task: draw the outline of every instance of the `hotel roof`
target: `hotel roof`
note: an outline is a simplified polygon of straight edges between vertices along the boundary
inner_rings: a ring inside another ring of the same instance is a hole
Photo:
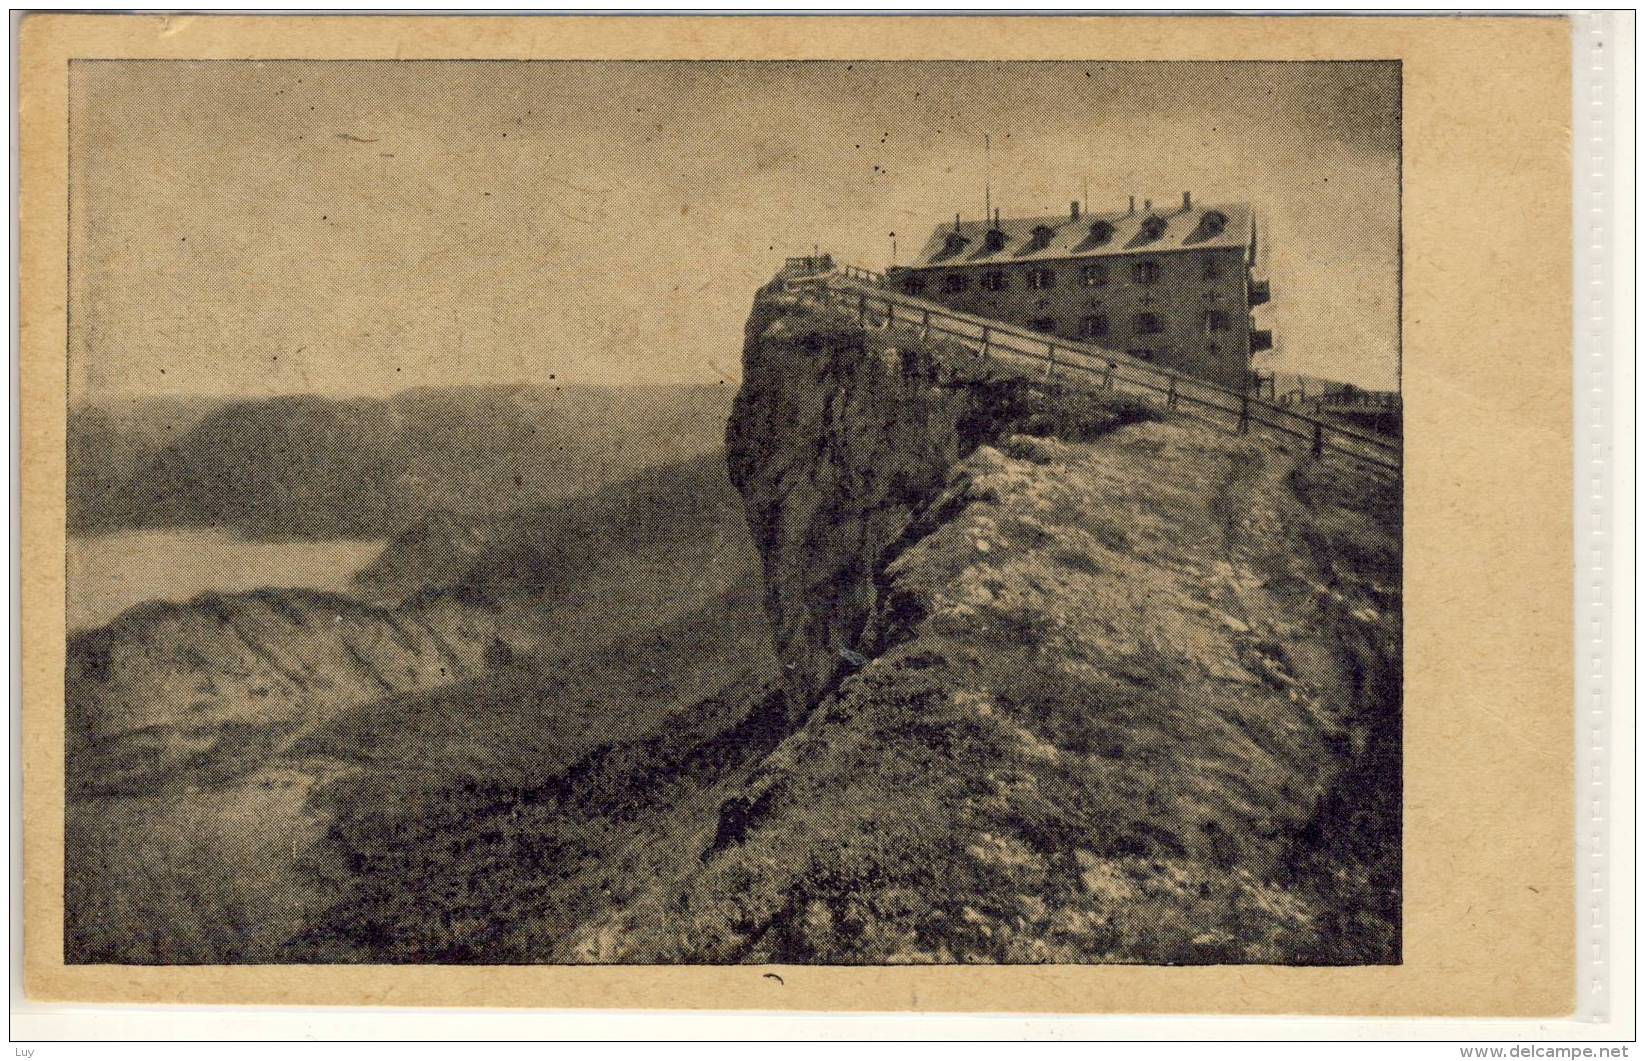
[[[1090,214],[1000,219],[997,231],[1003,234],[991,243],[988,237],[994,226],[983,220],[941,225],[935,230],[909,268],[947,267],[1040,260],[1077,259],[1215,249],[1248,248],[1255,244],[1255,217],[1248,204],[1215,204],[1182,208],[1142,210],[1131,213]]]

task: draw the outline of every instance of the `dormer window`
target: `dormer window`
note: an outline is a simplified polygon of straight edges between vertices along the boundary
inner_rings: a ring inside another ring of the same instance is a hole
[[[1164,219],[1156,216],[1148,216],[1141,224],[1141,234],[1147,240],[1157,240],[1164,235],[1167,223]]]
[[[1005,248],[1007,239],[1005,232],[996,228],[988,231],[985,237],[985,249],[989,252],[997,252]]]
[[[1037,248],[1043,248],[1050,243],[1055,234],[1055,229],[1045,225],[1037,225],[1032,232],[1032,247]]]
[[[1227,216],[1219,211],[1208,211],[1202,216],[1200,224],[1202,231],[1208,236],[1214,236],[1219,234],[1226,228],[1228,221]]]
[[[1090,237],[1093,242],[1098,244],[1105,243],[1112,239],[1115,231],[1114,226],[1108,222],[1099,220],[1090,225]]]
[[[945,237],[944,248],[944,253],[948,255],[959,254],[970,241],[964,236],[957,232],[951,232]]]

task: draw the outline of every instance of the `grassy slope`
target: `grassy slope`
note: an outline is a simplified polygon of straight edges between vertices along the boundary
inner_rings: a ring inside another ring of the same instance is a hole
[[[755,586],[746,582],[695,613],[633,640],[511,667],[444,689],[348,707],[277,750],[259,749],[232,769],[214,760],[188,776],[175,776],[160,794],[76,800],[69,807],[68,941],[76,960],[138,962],[240,962],[439,960],[500,932],[526,931],[519,908],[495,896],[530,897],[541,864],[525,855],[550,843],[538,813],[519,817],[516,804],[543,811],[546,787],[604,755],[607,774],[624,766],[626,750],[692,733],[717,733],[760,703],[773,663]],[[643,784],[609,797],[626,813],[637,813],[663,790],[648,771]],[[593,826],[594,814],[583,813],[572,830],[580,836]],[[506,857],[486,858],[497,843],[516,845]],[[597,791],[579,783],[584,812]],[[464,918],[484,920],[485,931],[463,929]],[[737,755],[757,750],[737,741]]]
[[[1398,568],[1396,496],[1365,482],[1324,485],[1283,454],[1166,425],[1134,425],[1084,445],[1014,436],[965,460],[920,537],[891,566],[861,651],[872,659],[839,687],[726,804],[701,866],[655,882],[619,913],[579,933],[588,953],[615,961],[910,961],[1353,962],[1398,960]]]
[[[973,453],[926,511],[927,524],[893,566],[862,649],[874,658],[795,729],[770,684],[751,678],[705,698],[679,697],[667,712],[529,776],[460,766],[407,798],[386,796],[380,772],[333,787],[341,813],[314,868],[338,897],[295,953],[312,960],[545,962],[904,961],[1361,962],[1397,959],[1398,853],[1396,496],[1310,468],[1291,474],[1291,458],[1163,425],[1135,425],[1086,444],[1017,436]],[[752,616],[752,597],[726,614]]]
[[[621,905],[649,874],[667,873],[676,860],[695,858],[695,847],[669,842],[681,827],[713,830],[718,796],[780,739],[783,714],[769,686],[775,668],[756,587],[749,583],[712,609],[657,631],[649,640],[563,661],[579,673],[557,677],[532,673],[513,688],[492,686],[418,704],[415,712],[372,712],[348,719],[298,752],[346,756],[368,768],[340,778],[315,797],[333,818],[326,841],[312,850],[306,864],[332,901],[280,961],[554,961],[578,926]],[[525,717],[536,704],[553,709]]]
[[[360,694],[352,672],[324,673],[322,647],[301,653],[306,674],[299,712],[275,712],[244,637],[225,638],[221,675],[211,672],[221,614],[233,610],[238,628],[289,660],[298,650],[276,618],[296,612],[276,591],[152,608],[78,641],[108,674],[100,685],[173,720],[126,735],[106,734],[97,749],[69,765],[83,781],[68,810],[70,950],[82,960],[173,961],[291,960],[286,944],[333,906],[360,905],[369,872],[352,888],[330,878],[354,825],[373,815],[399,814],[409,828],[446,804],[448,788],[479,785],[532,786],[604,743],[637,738],[662,717],[726,693],[734,711],[773,667],[752,547],[720,457],[712,455],[648,473],[637,482],[552,506],[540,524],[529,514],[478,530],[490,544],[450,570],[433,563],[402,566],[403,614],[433,615],[449,648],[460,630],[490,631],[502,607],[536,617],[536,646],[438,689],[386,697]],[[151,754],[163,731],[179,733],[192,754],[160,760]],[[114,725],[94,700],[98,686],[82,680],[79,714]],[[337,598],[330,604],[366,621],[384,609]],[[192,690],[201,683],[229,701],[212,715]],[[414,544],[425,561],[442,554],[439,541],[426,536]],[[373,826],[363,836],[374,843],[402,834]],[[315,621],[302,628],[316,637],[333,626]],[[185,635],[162,646],[155,639],[173,628]],[[325,595],[298,593],[297,599],[325,606]]]

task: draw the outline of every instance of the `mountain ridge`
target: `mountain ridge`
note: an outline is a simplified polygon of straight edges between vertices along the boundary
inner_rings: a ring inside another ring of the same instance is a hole
[[[70,413],[69,516],[71,533],[174,526],[221,526],[253,538],[391,538],[432,507],[484,515],[576,495],[653,466],[716,449],[731,389],[715,384],[644,387],[558,387],[523,385],[411,389],[387,398],[297,394],[255,399],[209,400],[79,406]]]

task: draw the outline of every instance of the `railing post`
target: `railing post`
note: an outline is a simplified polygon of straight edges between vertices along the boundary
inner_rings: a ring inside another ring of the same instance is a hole
[[[1323,429],[1321,423],[1316,420],[1313,425],[1313,435],[1311,447],[1311,456],[1316,459],[1322,457],[1324,448],[1323,441]]]
[[[1047,343],[1048,351],[1048,364],[1046,374],[1046,380],[1054,379],[1056,367],[1056,343],[1053,341]]]
[[[1174,409],[1177,404],[1177,379],[1174,374],[1169,377],[1166,403],[1168,409]]]
[[[1248,433],[1250,424],[1249,397],[1249,393],[1241,394],[1241,402],[1240,417],[1238,429],[1238,433],[1242,435]]]
[[[991,328],[985,324],[982,329],[980,357],[986,360],[990,357],[990,346]]]
[[[930,339],[931,315],[928,308],[923,313],[920,337],[922,341]]]
[[[1102,389],[1106,391],[1112,390],[1113,375],[1117,366],[1113,361],[1108,362],[1103,376]]]

